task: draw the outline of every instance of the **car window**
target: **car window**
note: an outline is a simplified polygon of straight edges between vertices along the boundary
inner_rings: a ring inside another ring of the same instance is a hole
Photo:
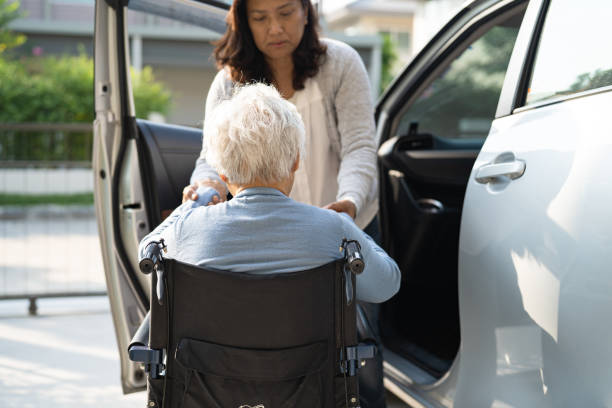
[[[506,71],[522,17],[522,13],[495,25],[467,45],[461,53],[451,61],[444,71],[432,80],[420,93],[416,100],[401,116],[397,134],[406,134],[413,123],[417,123],[420,133],[429,133],[439,138],[456,139],[484,139],[488,134],[496,109]]]
[[[135,110],[135,116],[139,118],[191,127],[202,128],[204,105],[207,92],[217,72],[215,64],[211,57],[214,47],[212,43],[220,36],[204,27],[145,12],[129,10],[127,21],[127,29],[130,40],[129,44],[132,69],[132,82]],[[145,35],[150,32],[157,32],[159,36]],[[182,36],[185,40],[175,37]]]
[[[527,105],[606,86],[612,85],[612,54],[609,42],[612,31],[610,7],[610,0],[582,0],[578,8],[573,1],[551,1],[540,38],[525,103]]]

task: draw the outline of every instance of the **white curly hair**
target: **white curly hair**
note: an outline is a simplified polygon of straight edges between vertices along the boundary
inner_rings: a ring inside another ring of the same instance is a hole
[[[204,130],[204,143],[206,161],[220,174],[226,176],[229,182],[238,185],[247,185],[257,181],[265,183],[274,183],[285,179],[291,175],[292,167],[298,157],[304,157],[305,131],[301,117],[294,105],[283,98],[275,88],[261,83],[255,83],[239,87],[231,99],[221,102],[206,118]]]

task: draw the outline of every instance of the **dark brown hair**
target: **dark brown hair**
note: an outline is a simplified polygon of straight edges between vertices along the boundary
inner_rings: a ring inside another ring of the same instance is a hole
[[[269,84],[273,82],[273,78],[263,54],[256,46],[248,24],[246,8],[247,0],[234,0],[233,4],[227,17],[228,28],[220,40],[215,43],[216,47],[214,53],[218,68],[229,67],[231,78],[234,82],[245,83],[256,81],[261,81]],[[314,77],[318,72],[320,66],[323,62],[326,51],[326,47],[319,41],[317,17],[314,8],[309,0],[300,0],[302,7],[308,14],[307,21],[301,41],[293,54],[294,71],[293,84],[294,89],[299,90],[304,88],[304,83],[307,78]]]

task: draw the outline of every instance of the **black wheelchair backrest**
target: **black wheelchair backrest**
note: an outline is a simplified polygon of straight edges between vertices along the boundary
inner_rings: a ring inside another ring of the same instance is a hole
[[[311,270],[290,273],[254,274],[211,270],[163,258],[159,266],[162,273],[153,274],[150,310],[150,333],[147,347],[136,341],[129,353],[148,366],[148,407],[215,407],[230,408],[251,407],[266,408],[359,407],[359,399],[356,373],[361,360],[374,354],[371,348],[357,346],[354,293],[355,277],[342,259]],[[157,299],[161,282],[163,299]]]

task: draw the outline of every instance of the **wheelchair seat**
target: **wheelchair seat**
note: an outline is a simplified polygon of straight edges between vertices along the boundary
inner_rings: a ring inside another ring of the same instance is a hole
[[[374,356],[374,346],[357,345],[355,305],[355,274],[340,260],[306,271],[263,275],[212,270],[163,258],[160,252],[149,258],[149,263],[140,268],[147,272],[154,270],[151,281],[150,312],[133,339],[129,352],[131,360],[144,363],[147,374],[148,407],[268,408],[359,407],[357,372],[364,359]]]

